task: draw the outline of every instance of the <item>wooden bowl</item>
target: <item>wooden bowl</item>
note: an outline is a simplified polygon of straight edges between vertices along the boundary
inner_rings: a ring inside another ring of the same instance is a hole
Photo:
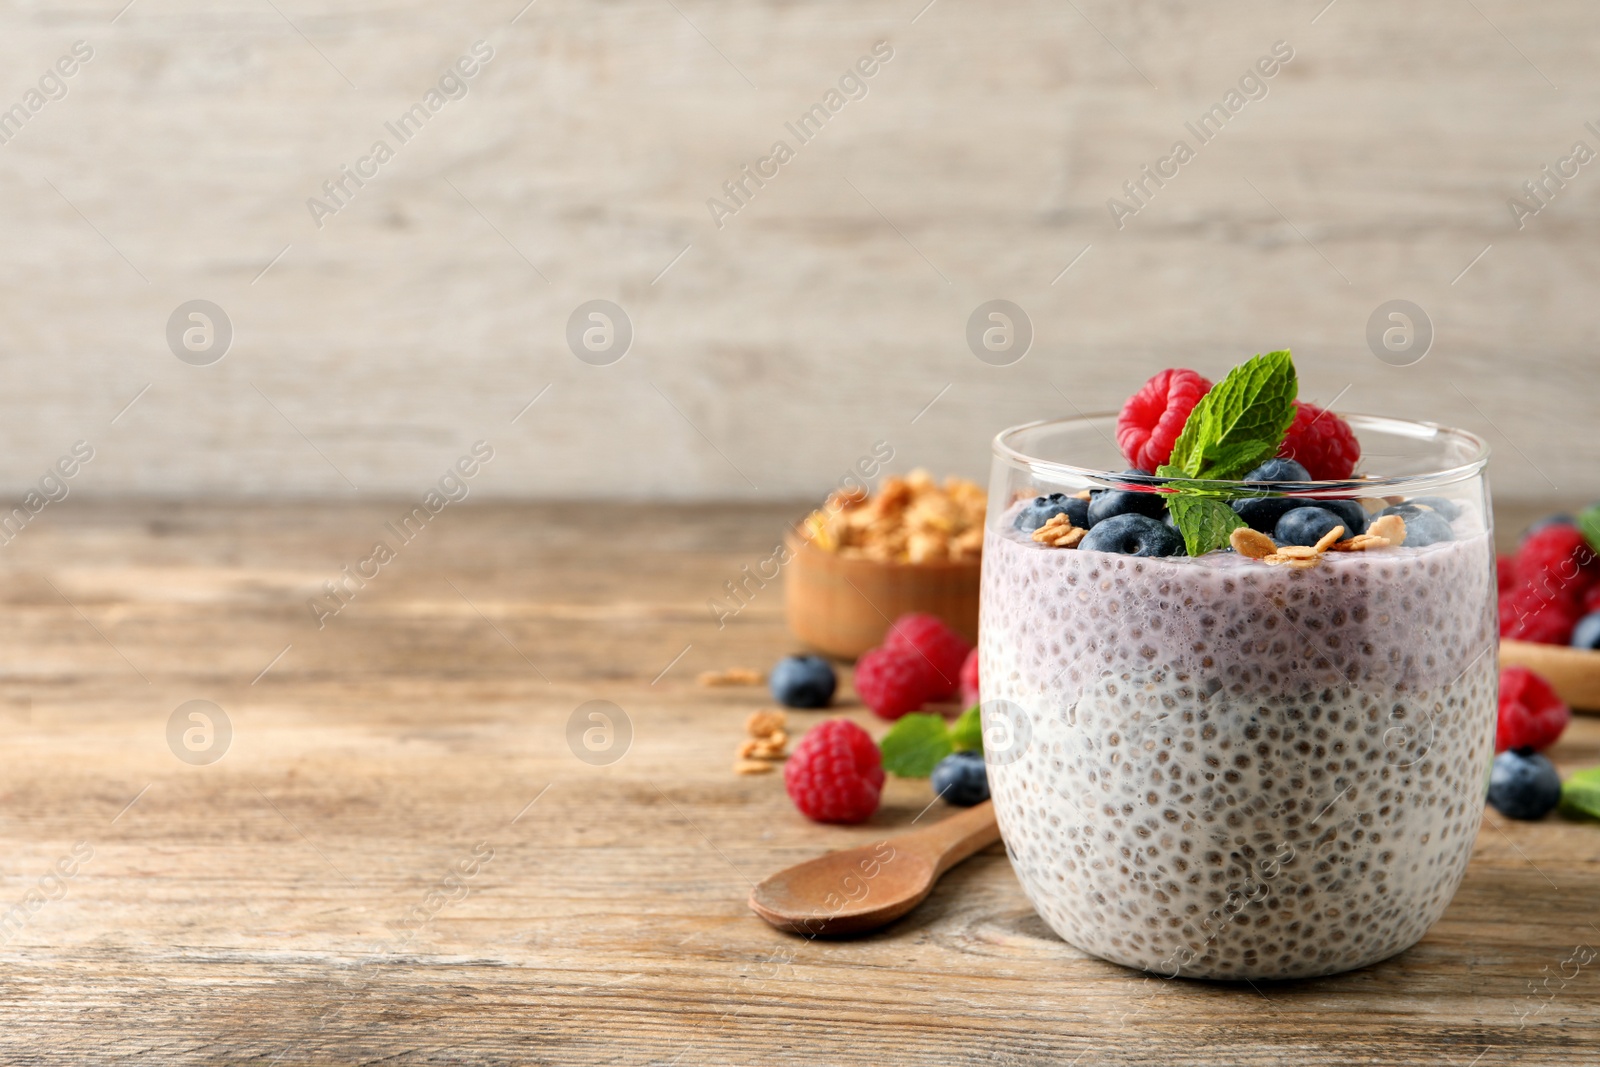
[[[1500,659],[1502,667],[1514,665],[1524,666],[1547,679],[1565,702],[1575,710],[1600,711],[1600,652],[1555,645],[1527,642],[1507,639],[1500,642]]]
[[[792,558],[785,568],[785,607],[789,629],[803,643],[828,655],[850,660],[881,644],[890,624],[903,613],[926,612],[942,618],[973,644],[977,638],[980,562],[891,563],[843,556],[820,549],[791,533],[785,541]]]

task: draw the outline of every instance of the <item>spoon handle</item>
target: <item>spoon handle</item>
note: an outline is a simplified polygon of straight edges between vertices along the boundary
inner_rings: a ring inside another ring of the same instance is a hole
[[[985,801],[969,809],[894,839],[895,844],[920,852],[935,864],[935,879],[974,853],[1000,839],[1000,832],[991,801]]]

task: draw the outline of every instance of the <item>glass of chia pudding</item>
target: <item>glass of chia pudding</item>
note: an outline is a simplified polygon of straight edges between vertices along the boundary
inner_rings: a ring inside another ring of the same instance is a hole
[[[982,574],[980,673],[986,756],[995,810],[1017,876],[1040,915],[1065,941],[1106,960],[1160,974],[1211,979],[1285,979],[1334,974],[1385,959],[1415,944],[1446,908],[1463,876],[1480,822],[1496,725],[1496,588],[1483,440],[1469,433],[1424,423],[1326,413],[1360,442],[1362,475],[1334,463],[1335,479],[1274,458],[1239,478],[1191,482],[1128,468],[1125,412],[1016,426],[996,436]],[[1202,489],[1247,524],[1195,544],[1176,518],[1183,489]]]

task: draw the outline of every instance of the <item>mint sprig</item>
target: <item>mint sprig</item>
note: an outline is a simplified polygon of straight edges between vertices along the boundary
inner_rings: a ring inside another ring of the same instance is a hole
[[[929,776],[937,763],[954,750],[948,729],[941,715],[922,713],[911,713],[901,717],[879,743],[883,767],[888,772],[905,778],[924,778]]]
[[[1593,551],[1600,553],[1600,504],[1595,504],[1583,511],[1578,518],[1578,526]]]
[[[1185,540],[1186,551],[1192,556],[1199,556],[1215,549],[1229,545],[1232,531],[1247,525],[1227,503],[1218,499],[1180,491],[1167,500],[1174,522]]]
[[[940,714],[912,713],[901,717],[879,743],[883,767],[888,773],[907,778],[927,778],[940,761],[954,751],[982,750],[982,727],[979,707],[974,705],[948,726]]]
[[[1245,525],[1228,505],[1223,494],[1202,484],[1206,481],[1236,479],[1277,453],[1294,416],[1298,382],[1290,351],[1282,350],[1256,356],[1235,368],[1197,403],[1175,443],[1170,460],[1155,472],[1173,492],[1168,499],[1169,509],[1192,557],[1227,546],[1232,531]]]
[[[956,751],[975,751],[981,754],[983,750],[981,713],[980,706],[975,704],[962,713],[951,726],[950,730],[952,742]]]
[[[1600,820],[1600,766],[1573,773],[1563,784],[1560,801],[1561,810],[1568,815],[1582,815]]]

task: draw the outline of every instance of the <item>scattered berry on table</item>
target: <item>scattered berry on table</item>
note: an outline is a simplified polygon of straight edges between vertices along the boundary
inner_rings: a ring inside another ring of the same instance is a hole
[[[1496,751],[1524,748],[1537,751],[1548,747],[1558,739],[1570,721],[1571,711],[1545,679],[1525,667],[1511,666],[1501,670]]]
[[[1518,584],[1515,556],[1500,553],[1497,557],[1497,581],[1499,594],[1504,595]]]
[[[1169,369],[1160,372],[1146,382],[1125,404],[1117,420],[1117,442],[1128,462],[1135,467],[1152,471],[1169,460],[1174,445],[1195,405],[1212,388],[1212,383],[1194,371],[1185,369]]]
[[[769,687],[773,698],[783,705],[793,708],[822,708],[830,705],[837,686],[837,679],[833,667],[824,659],[815,655],[796,655],[783,658],[774,666],[769,676]]]
[[[1184,538],[1177,530],[1154,518],[1137,514],[1124,514],[1112,517],[1092,527],[1079,545],[1080,550],[1109,552],[1127,555],[1148,557],[1181,555],[1185,554]]]
[[[960,686],[963,706],[971,706],[979,701],[979,656],[978,651],[975,647],[969,654],[963,664],[960,673]]]
[[[1087,528],[1088,501],[1060,493],[1054,493],[1037,497],[1018,512],[1014,525],[1017,530],[1030,533],[1042,526],[1051,518],[1058,514],[1066,514],[1074,526]]]
[[[904,614],[892,624],[885,638],[883,647],[892,651],[909,652],[924,659],[931,672],[929,700],[944,700],[956,696],[959,691],[961,670],[973,647],[963,637],[939,617],[924,613]]]
[[[1500,636],[1504,638],[1546,644],[1568,644],[1579,615],[1566,596],[1554,596],[1532,584],[1518,584],[1500,597],[1499,604]]]
[[[1524,540],[1552,526],[1561,526],[1576,527],[1576,519],[1571,514],[1559,513],[1546,516],[1534,522],[1523,533]]]
[[[970,807],[991,798],[983,755],[973,751],[960,751],[946,756],[934,767],[929,781],[936,794],[952,805]]]
[[[868,707],[881,717],[892,720],[919,709],[929,702],[944,683],[935,673],[925,657],[914,650],[881,647],[867,651],[856,662],[854,683],[857,694]]]
[[[1279,520],[1273,533],[1275,539],[1283,545],[1314,546],[1331,530],[1345,525],[1345,520],[1333,511],[1321,507],[1301,506],[1286,512]],[[1347,528],[1344,536],[1353,536]]]
[[[1138,514],[1160,519],[1167,511],[1164,493],[1117,489],[1092,489],[1087,511],[1087,528],[1091,529],[1096,525],[1114,516],[1125,514]],[[1129,469],[1122,472],[1124,476],[1138,480],[1151,478],[1150,471],[1139,469]]]
[[[1589,650],[1600,650],[1600,611],[1595,611],[1587,614],[1581,618],[1574,628],[1570,641],[1572,647]]]
[[[1561,780],[1558,772],[1550,760],[1527,747],[1501,752],[1493,762],[1487,798],[1489,804],[1506,817],[1521,820],[1538,820],[1556,806],[1561,796]]]
[[[1295,459],[1304,466],[1314,480],[1344,480],[1350,478],[1360,457],[1360,446],[1352,428],[1342,417],[1306,402],[1297,401],[1295,415],[1279,451],[1279,457]]]
[[[1585,593],[1600,577],[1600,563],[1585,537],[1576,527],[1557,524],[1546,527],[1524,540],[1517,553],[1517,572],[1521,582],[1540,591],[1548,597],[1565,599],[1573,606],[1581,604]]]
[[[845,719],[834,719],[817,724],[803,736],[784,765],[784,780],[788,794],[803,815],[817,822],[850,824],[864,822],[877,810],[884,778],[879,750],[869,734],[857,724]]]

